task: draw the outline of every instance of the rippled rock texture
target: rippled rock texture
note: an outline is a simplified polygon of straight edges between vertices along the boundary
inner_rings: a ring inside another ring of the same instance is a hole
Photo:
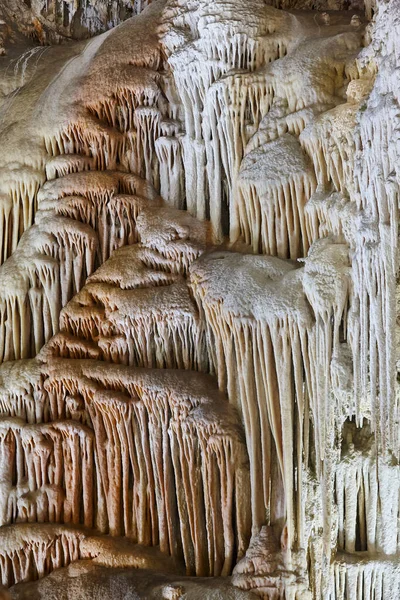
[[[156,0],[150,4],[135,2],[7,0],[2,4],[0,76],[0,574],[4,598],[88,599],[92,598],[322,600],[395,600],[400,597],[400,465],[397,299],[399,182],[399,67],[400,9],[397,2],[285,1],[268,4],[261,0]]]

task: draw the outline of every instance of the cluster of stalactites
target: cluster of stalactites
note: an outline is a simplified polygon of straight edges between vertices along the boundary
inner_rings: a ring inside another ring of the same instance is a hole
[[[306,255],[309,245],[305,221],[304,208],[315,188],[315,178],[307,159],[295,137],[289,134],[285,134],[277,139],[262,145],[247,154],[242,162],[239,175],[236,208],[240,232],[246,242],[252,247],[253,251],[283,258],[295,259]]]
[[[313,324],[302,286],[301,272],[285,261],[275,258],[219,252],[200,259],[191,267],[191,282],[194,294],[206,322],[211,356],[221,389],[226,389],[231,402],[237,405],[243,418],[250,461],[253,532],[267,521],[286,524],[289,549],[293,546],[296,534],[299,546],[304,544],[302,527],[304,522],[302,499],[294,489],[301,489],[303,451],[307,453],[309,448],[304,448],[303,427],[307,427],[308,408],[302,372],[311,373],[308,360],[307,331]],[[292,476],[296,470],[298,479],[295,484]],[[292,434],[297,429],[296,441]],[[286,505],[282,508],[282,495]]]
[[[127,244],[137,242],[136,219],[143,208],[150,204],[157,206],[161,204],[161,199],[149,182],[137,175],[120,171],[82,171],[49,181],[43,186],[38,195],[39,207],[42,211],[52,210],[58,215],[63,215],[72,219],[90,226],[97,234],[99,242],[99,259],[97,264],[104,263],[115,249]]]
[[[58,321],[61,299],[66,299],[80,288],[87,276],[92,272],[97,245],[96,236],[90,228],[83,225],[79,226],[69,219],[58,217],[48,217],[25,233],[17,250],[0,268],[0,285],[1,289],[0,312],[0,360],[4,361],[30,357],[36,353],[58,328]]]
[[[162,76],[157,72],[159,57],[142,65],[139,59],[134,59],[132,64],[120,65],[118,69],[118,81],[106,81],[104,85],[105,90],[100,97],[92,94],[89,77],[87,98],[82,91],[82,102],[86,110],[85,114],[78,117],[61,130],[45,138],[46,149],[51,157],[46,168],[48,176],[63,175],[79,170],[94,169],[108,170],[123,169],[142,177],[159,189],[164,199],[169,205],[183,209],[185,201],[183,185],[182,150],[179,140],[180,124],[168,94],[167,75]],[[162,87],[166,87],[164,95]]]
[[[377,0],[292,0],[269,0],[268,3],[277,8],[287,10],[294,9],[315,10],[322,11],[326,10],[337,11],[342,11],[346,10],[353,11],[360,11],[365,10],[365,15],[368,20],[372,19],[377,7]]]
[[[17,417],[30,424],[45,422],[51,419],[57,418],[55,413],[51,413],[43,387],[44,377],[41,370],[39,362],[35,359],[30,360],[10,361],[4,363],[0,365],[0,417],[6,416]]]
[[[137,237],[143,242],[120,248],[90,277],[88,283],[61,312],[59,333],[52,338],[39,356],[47,364],[42,369],[36,361],[24,361],[15,366],[28,382],[16,401],[10,394],[4,394],[4,444],[8,449],[12,435],[10,459],[4,463],[13,471],[15,460],[23,473],[31,466],[41,479],[31,477],[33,489],[25,489],[23,479],[13,487],[4,473],[4,523],[24,518],[80,523],[117,535],[123,534],[143,544],[160,544],[162,551],[184,558],[188,572],[203,575],[229,574],[238,558],[246,551],[250,530],[250,512],[246,509],[248,482],[247,454],[236,413],[216,390],[210,395],[210,380],[204,376],[190,374],[190,391],[186,392],[189,380],[183,372],[135,372],[132,368],[110,363],[126,363],[154,367],[208,370],[208,353],[203,328],[184,279],[189,267],[204,251],[209,238],[208,227],[186,213],[169,208],[154,209],[151,203],[136,218]],[[53,210],[66,198],[72,198],[85,187],[86,198],[107,197],[110,182],[114,182],[114,193],[119,191],[111,173],[97,174],[89,171],[54,180],[45,186],[40,195],[41,210]],[[71,448],[68,434],[64,443],[58,440],[57,428],[62,422],[66,431],[83,431],[78,438],[91,445],[86,451],[85,481],[76,481],[76,465],[82,462],[77,444]],[[28,397],[33,384],[37,395],[41,394],[41,414],[31,415]],[[26,431],[36,431],[37,437],[24,455],[19,438],[29,439]],[[49,421],[38,430],[22,421],[28,415],[33,422]],[[0,367],[4,374],[4,387],[11,374],[7,367]],[[65,466],[62,482],[56,477],[63,462]],[[126,181],[139,181],[133,176],[119,174]],[[7,416],[7,406],[16,416]],[[215,489],[220,490],[220,497],[215,499]],[[104,359],[111,361],[104,370]],[[158,377],[158,391],[153,390]]]
[[[389,93],[381,110],[376,110],[374,104],[381,98],[375,90],[370,98],[371,108],[367,107],[361,117],[355,168],[355,178],[357,189],[356,199],[360,213],[359,227],[354,239],[353,259],[355,310],[350,330],[354,354],[357,358],[355,369],[355,394],[357,398],[370,397],[372,426],[379,440],[379,448],[399,454],[398,421],[399,417],[398,396],[396,392],[396,285],[398,265],[398,201],[397,146],[391,142],[395,133],[394,128],[397,112]],[[386,65],[385,69],[391,69],[390,65]]]
[[[340,551],[350,553],[367,551],[371,555],[381,554],[396,555],[399,549],[397,520],[399,511],[398,499],[400,482],[399,468],[393,456],[386,458],[376,456],[376,447],[367,425],[363,430],[357,430],[353,436],[349,431],[342,445],[341,457],[335,469],[334,484],[334,491],[337,502],[337,520],[333,525],[337,530],[337,542]]]
[[[64,2],[60,0],[40,0],[32,3],[18,2],[12,2],[5,0],[3,4],[3,15],[11,19],[22,33],[40,43],[41,47],[50,44],[57,44],[72,40],[82,40],[104,32],[118,25],[125,20],[140,13],[149,4],[148,0],[136,0],[132,3],[125,0],[107,2],[103,0],[96,2],[92,0],[77,0],[73,2]]]
[[[79,122],[74,126],[70,127],[69,134],[75,142],[83,151],[88,150],[97,162],[97,168],[113,168],[118,164],[143,177],[159,187],[160,168],[159,157],[156,151],[156,140],[163,135],[164,121],[169,119],[167,103],[161,93],[158,74],[150,69],[134,67],[127,64],[126,71],[119,74],[123,82],[122,86],[117,86],[117,92],[86,107],[95,120],[92,133],[82,128]],[[102,140],[108,136],[111,151],[104,153]],[[129,81],[133,81],[133,85],[129,88]]]
[[[145,547],[125,538],[112,537],[99,534],[95,530],[86,528],[82,526],[51,523],[34,523],[18,523],[11,526],[5,526],[0,529],[0,583],[8,587],[18,583],[33,581],[44,577],[52,572],[80,559],[85,559],[98,565],[113,566],[117,563],[122,567],[128,567],[132,569],[144,569],[170,571],[178,572],[181,567],[175,562],[161,553],[158,549]]]
[[[77,524],[82,522],[89,527],[93,526],[97,502],[96,494],[93,488],[94,468],[93,433],[83,425],[69,421],[55,421],[51,423],[30,425],[15,417],[0,417],[0,454],[1,458],[0,479],[0,521],[1,525],[19,522],[60,522]]]
[[[47,376],[44,387],[51,404],[58,407],[70,428],[87,428],[74,420],[86,421],[93,430],[94,444],[94,471],[84,470],[87,480],[92,482],[92,500],[96,500],[95,525],[101,530],[116,535],[124,535],[141,544],[159,545],[162,551],[184,560],[188,572],[203,575],[229,574],[238,558],[244,553],[248,543],[250,523],[246,503],[248,480],[247,455],[239,421],[235,411],[214,387],[209,376],[178,371],[134,369],[119,365],[110,365],[105,371],[104,363],[87,360],[50,359],[42,369]],[[77,502],[86,489],[74,481],[71,457],[66,455],[65,485]],[[45,427],[57,427],[57,421]],[[81,505],[86,506],[83,495]],[[37,450],[32,450],[33,460]],[[215,498],[215,489],[220,497]]]
[[[354,132],[356,115],[359,108],[359,104],[341,104],[334,109],[323,114],[304,129],[300,136],[300,142],[311,158],[313,162],[318,184],[323,185],[331,183],[338,192],[346,192],[350,193],[353,179],[353,164],[355,151]]]
[[[306,206],[315,189],[316,183],[326,187],[330,182],[339,190],[345,190],[352,180],[352,164],[355,148],[353,133],[356,114],[360,104],[360,97],[368,91],[369,80],[358,78],[365,75],[364,70],[354,59],[354,52],[361,42],[349,32],[335,38],[331,47],[323,37],[319,43],[319,58],[310,63],[308,59],[310,50],[307,44],[299,45],[295,54],[291,54],[267,67],[264,76],[270,90],[269,108],[263,109],[266,113],[248,144],[238,173],[236,190],[233,195],[233,207],[231,235],[235,240],[241,235],[254,251],[283,257],[297,258],[306,255],[309,245],[318,238],[318,234],[310,226],[304,214]],[[285,75],[297,71],[306,72],[305,82],[309,78],[315,84],[303,90],[304,82]],[[338,101],[339,89],[350,81],[347,90],[349,102],[331,109]],[[329,85],[325,85],[319,75],[327,70],[332,71]],[[297,137],[312,161],[312,168],[297,141]]]
[[[32,357],[57,332],[60,309],[79,291],[97,266],[107,259],[116,248],[138,241],[136,222],[141,212],[149,205],[158,206],[161,201],[151,184],[135,175],[122,172],[105,172],[79,171],[47,182],[38,193],[39,209],[36,215],[36,224],[22,236],[17,250],[0,268],[0,286],[2,290],[0,305],[0,361]]]
[[[314,467],[320,477],[325,457],[323,451],[331,446],[345,419],[354,414],[354,405],[349,401],[347,408],[338,409],[330,394],[342,369],[349,371],[347,385],[351,387],[352,365],[346,342],[347,334],[346,325],[348,308],[351,298],[350,271],[347,245],[328,238],[312,245],[303,269],[297,269],[289,262],[275,258],[219,252],[202,257],[190,268],[192,288],[206,326],[211,359],[221,388],[227,391],[230,401],[236,404],[243,418],[250,460],[253,531],[267,521],[286,526],[289,549],[305,547],[307,540],[305,508],[306,496],[295,492],[303,487],[304,467]],[[341,365],[338,356],[347,355],[349,364]],[[344,396],[349,390],[336,390]],[[284,511],[280,505],[283,496],[285,503]],[[292,479],[295,470],[297,481]]]
[[[181,368],[207,371],[209,362],[204,331],[196,307],[191,298],[185,279],[190,264],[203,253],[209,236],[207,223],[200,223],[186,213],[170,208],[155,209],[151,207],[143,209],[136,222],[138,237],[142,242],[120,248],[88,279],[88,283],[74,299],[60,312],[60,334],[51,341],[51,351],[60,356],[67,356],[69,346],[73,357],[100,357],[107,361],[138,366],[166,368]]]
[[[19,168],[17,172],[6,173],[2,174],[2,181],[0,187],[0,265],[6,261],[16,249],[20,239],[24,232],[33,224],[37,203],[36,198],[40,185],[44,183],[44,174],[39,171],[34,170]]]
[[[329,498],[333,501],[320,502],[320,514],[314,518],[320,520],[320,534],[317,538],[312,532],[313,526],[309,530],[309,546],[322,567],[313,575],[313,583],[317,596],[326,594],[329,577],[330,562],[323,557],[330,556],[337,544],[338,531],[336,527],[337,497],[335,493],[334,478],[338,468],[339,454],[337,448],[341,438],[343,425],[346,419],[353,419],[358,407],[354,401],[353,392],[353,359],[348,340],[348,315],[352,300],[351,272],[348,246],[343,241],[339,242],[333,238],[325,237],[313,243],[305,261],[303,280],[304,292],[312,309],[315,321],[313,327],[309,329],[307,352],[310,366],[308,384],[309,413],[312,424],[312,450],[304,461],[305,470],[316,474],[319,485],[321,498]],[[346,521],[350,522],[350,516],[346,513]],[[310,497],[315,498],[315,492],[311,491]],[[307,490],[306,475],[303,484]]]
[[[324,451],[331,446],[327,439],[332,428],[336,431],[341,428],[344,413],[332,404],[331,394],[335,384],[333,358],[344,355],[347,338],[347,315],[351,301],[351,276],[348,246],[344,243],[335,243],[329,238],[323,238],[313,244],[306,259],[303,278],[304,292],[312,308],[316,324],[309,331],[308,357],[313,366],[310,371],[310,399],[315,435],[314,446],[317,459],[317,470],[318,472],[324,459]],[[348,416],[353,416],[354,406],[350,406]],[[352,369],[351,360],[348,368]]]
[[[1,270],[0,345],[5,360],[29,356],[57,331],[61,305],[60,329],[40,354],[46,366],[25,362],[0,370],[0,451],[5,458],[1,493],[2,521],[48,519],[85,524],[147,544],[160,544],[163,551],[184,559],[188,572],[204,575],[229,574],[235,561],[245,552],[251,525],[255,535],[266,521],[282,532],[287,554],[272,587],[283,595],[297,590],[296,551],[308,547],[319,570],[317,553],[323,548],[322,570],[327,571],[332,550],[396,553],[398,529],[389,525],[397,519],[398,477],[396,460],[379,460],[350,446],[339,454],[338,445],[346,417],[361,425],[367,416],[386,447],[395,446],[398,409],[393,390],[393,300],[397,245],[397,156],[390,150],[396,104],[386,97],[384,115],[374,105],[361,120],[358,138],[353,135],[368,82],[356,57],[362,29],[329,37],[329,21],[314,20],[319,43],[304,41],[292,51],[288,30],[294,17],[268,9],[258,0],[251,9],[236,1],[220,21],[221,3],[201,3],[190,12],[185,3],[174,4],[163,40],[177,89],[167,89],[169,76],[133,66],[119,72],[118,92],[84,104],[88,115],[44,141],[51,157],[46,168],[48,180],[40,192],[36,224]],[[228,202],[232,242],[240,237],[256,251],[275,256],[264,257],[219,252],[200,258],[209,240],[208,230],[177,210],[160,208],[161,201],[151,184],[121,169],[138,173],[159,188],[167,203],[212,221],[214,239],[222,239]],[[388,589],[378,564],[352,566],[336,560],[331,600],[371,590],[374,576]],[[19,213],[7,196],[2,205],[7,240],[1,245],[4,259],[22,232],[17,222],[29,226],[34,214],[30,203]],[[190,393],[179,392],[187,378],[179,369],[214,372],[243,419],[250,464],[250,480],[237,417],[204,376],[190,373]],[[318,495],[333,500],[322,507],[322,539],[313,538],[308,507]],[[270,583],[268,570],[257,569],[249,548],[256,588]],[[24,383],[11,394],[6,389],[13,374]],[[316,475],[321,489],[312,495],[308,478]],[[280,258],[305,258],[303,269]],[[76,465],[84,462],[88,479],[80,480]],[[326,571],[314,589],[326,591]],[[151,380],[138,367],[165,369],[147,373]],[[179,92],[182,111],[171,100]],[[193,382],[204,388],[193,398]],[[251,524],[245,511],[251,500]],[[340,105],[346,85],[348,102]],[[252,538],[256,549],[262,536]],[[185,135],[179,133],[184,116]]]
[[[332,564],[330,584],[327,594],[328,600],[347,600],[347,598],[358,598],[360,597],[371,598],[375,597],[381,600],[388,598],[396,598],[400,590],[400,576],[396,561],[391,557],[370,557],[363,559],[346,554],[339,553]]]
[[[183,108],[185,134],[182,138],[186,204],[189,211],[201,219],[209,217],[212,223],[214,238],[220,241],[229,224],[223,223],[226,204],[230,204],[235,180],[245,145],[272,101],[272,90],[263,79],[252,78],[250,74],[263,65],[285,55],[289,41],[286,29],[290,18],[260,2],[253,3],[251,12],[239,2],[235,2],[226,14],[226,5],[215,4],[209,16],[209,6],[200,3],[196,11],[196,18],[182,5],[178,11],[166,8],[165,17],[169,22],[163,35],[163,44],[167,52],[175,83]],[[182,21],[186,24],[189,33],[183,35],[180,31]],[[223,22],[217,9],[225,10]],[[281,36],[275,33],[281,27]]]
[[[5,527],[0,530],[0,572],[2,585],[9,587],[15,583],[31,581],[43,577],[51,572],[81,558],[80,545],[84,538],[83,531],[71,527],[44,523],[34,525],[30,524],[15,524],[11,526]]]
[[[195,307],[189,295],[186,282],[177,282],[169,285],[128,290],[122,290],[109,284],[99,283],[91,283],[84,287],[80,294],[61,311],[60,320],[60,331],[90,341],[97,342],[103,358],[108,361],[136,366],[206,370],[208,362],[203,330]],[[165,280],[163,272],[161,276]]]
[[[314,193],[310,198],[305,207],[305,219],[308,238],[312,243],[321,238],[325,238],[329,236],[333,236],[338,240],[344,241],[353,247],[357,225],[361,217],[361,213],[357,210],[356,203],[351,201],[346,193],[334,191],[330,185],[325,185],[319,184]]]
[[[220,241],[228,225],[223,222],[224,204],[228,205],[231,212],[229,226],[231,239],[237,234],[235,208],[232,204],[236,195],[236,183],[245,147],[251,136],[257,129],[263,115],[269,111],[273,98],[273,90],[266,79],[246,72],[227,75],[210,86],[206,95],[202,133],[205,143],[207,185],[209,197],[209,209],[205,199],[201,206],[198,201],[196,207],[188,196],[188,209],[201,218],[203,214],[209,214],[215,238]]]
[[[46,354],[46,365],[33,360],[0,366],[1,381],[4,388],[12,375],[19,374],[22,388],[19,395],[20,418],[6,416],[15,410],[15,393],[5,389],[1,392],[3,415],[0,420],[0,454],[2,458],[0,517],[2,524],[18,521],[84,524],[115,535],[124,535],[141,544],[160,545],[162,551],[184,559],[188,573],[203,575],[229,574],[237,559],[246,551],[250,530],[250,513],[246,508],[248,484],[247,453],[236,413],[217,390],[213,390],[212,381],[208,376],[165,370],[158,371],[138,370],[119,365],[108,365],[90,360],[52,359]],[[32,418],[37,424],[45,415],[51,422],[31,425],[24,422],[30,408],[29,397],[33,387],[41,398],[43,413]],[[215,489],[220,490],[220,498],[215,498]]]

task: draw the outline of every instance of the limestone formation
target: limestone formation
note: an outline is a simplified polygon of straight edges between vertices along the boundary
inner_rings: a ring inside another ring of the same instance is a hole
[[[399,196],[400,6],[397,0],[155,0],[148,2],[117,0],[3,0],[0,19],[0,585],[0,598],[61,600],[99,598],[277,600],[397,600],[400,596],[400,439],[398,245]]]

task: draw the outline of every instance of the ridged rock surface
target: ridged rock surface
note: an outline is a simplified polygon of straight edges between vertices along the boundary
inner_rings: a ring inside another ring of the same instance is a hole
[[[397,600],[400,596],[400,465],[398,295],[400,5],[394,1],[156,0],[152,2],[4,0],[0,25],[0,579],[0,598],[61,600],[97,598],[283,600]]]

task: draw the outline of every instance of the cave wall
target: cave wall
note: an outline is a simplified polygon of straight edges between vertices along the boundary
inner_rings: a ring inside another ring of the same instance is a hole
[[[291,600],[367,600],[399,597],[399,414],[397,372],[398,106],[398,6],[394,2],[354,5],[246,2],[158,0],[117,26],[89,40],[51,45],[35,45],[5,22],[0,72],[0,580],[14,598],[68,598],[74,577],[81,582],[78,598],[103,597],[106,589],[116,599],[133,586],[139,598],[255,598]],[[51,18],[46,43],[67,34]],[[84,37],[123,20],[122,14]]]

